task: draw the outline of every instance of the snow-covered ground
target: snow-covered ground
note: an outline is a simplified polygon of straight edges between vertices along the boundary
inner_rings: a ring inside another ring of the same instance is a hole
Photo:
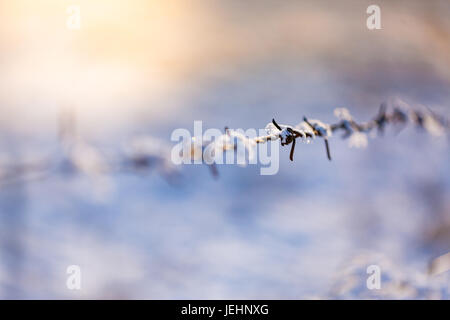
[[[275,117],[280,123],[297,124],[305,116],[335,123],[334,108],[347,107],[358,121],[370,120],[378,111],[381,101],[400,99],[415,107],[427,106],[449,118],[450,86],[450,8],[447,1],[409,1],[407,7],[381,0],[383,30],[369,31],[365,25],[367,2],[349,1],[342,5],[310,2],[264,2],[254,7],[235,0],[212,4],[148,6],[136,0],[123,9],[117,1],[108,1],[89,11],[84,25],[77,35],[57,26],[65,12],[59,1],[43,1],[43,7],[34,6],[32,1],[18,0],[0,10],[0,68],[4,70],[0,78],[0,163],[20,163],[41,157],[57,164],[49,173],[19,182],[0,185],[0,298],[260,299],[337,298],[450,298],[450,274],[430,274],[430,261],[450,251],[450,157],[448,135],[437,138],[414,128],[388,128],[383,137],[370,138],[366,149],[351,148],[337,134],[330,140],[333,162],[327,160],[321,140],[309,145],[297,144],[294,162],[289,161],[289,147],[281,149],[279,174],[260,176],[259,166],[219,166],[219,177],[215,180],[205,166],[183,166],[174,184],[155,171],[132,173],[113,170],[93,176],[66,167],[57,138],[58,117],[66,106],[77,110],[77,133],[111,160],[133,137],[147,134],[171,144],[170,135],[177,127],[192,130],[194,121],[202,119],[204,128],[262,128]],[[82,290],[69,290],[66,286],[68,265],[80,265],[82,274]],[[367,266],[378,265],[382,273],[381,290],[367,290]],[[94,14],[103,5],[109,8],[104,16]],[[32,25],[36,13],[45,18]]]

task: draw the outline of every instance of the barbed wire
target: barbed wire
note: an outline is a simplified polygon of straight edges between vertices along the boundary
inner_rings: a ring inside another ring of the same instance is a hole
[[[329,144],[329,138],[332,137],[333,133],[339,131],[343,132],[342,139],[350,139],[349,145],[355,147],[366,147],[368,143],[368,135],[376,129],[381,136],[384,132],[386,125],[391,124],[399,126],[403,129],[410,123],[421,129],[425,130],[434,136],[442,136],[448,132],[449,124],[446,118],[438,115],[428,108],[424,111],[409,108],[405,109],[399,106],[395,106],[388,112],[387,103],[382,103],[379,109],[378,115],[369,121],[358,123],[346,108],[339,108],[335,109],[334,114],[340,121],[334,124],[327,124],[319,120],[308,120],[305,116],[302,122],[295,126],[283,125],[279,125],[274,118],[266,127],[270,136],[256,138],[256,142],[261,143],[271,140],[281,139],[281,146],[291,145],[290,160],[293,161],[295,142],[298,138],[305,141],[319,137],[323,139],[325,144],[327,158],[331,161],[331,156]]]
[[[385,102],[381,104],[377,115],[367,122],[357,122],[346,108],[338,108],[334,110],[334,114],[338,119],[338,123],[328,124],[316,119],[303,118],[301,122],[294,126],[281,124],[274,119],[265,126],[267,135],[251,138],[238,131],[225,127],[225,133],[213,141],[199,141],[196,136],[186,143],[189,144],[180,155],[187,160],[201,160],[209,167],[213,177],[218,177],[218,170],[213,158],[218,153],[237,150],[236,141],[243,144],[250,160],[255,157],[254,148],[259,144],[279,140],[282,146],[291,146],[289,157],[293,162],[296,143],[297,138],[303,142],[308,143],[317,138],[323,139],[327,158],[331,161],[330,140],[336,132],[342,132],[341,138],[348,139],[350,147],[366,147],[368,143],[368,136],[377,131],[378,135],[383,135],[388,125],[396,126],[400,131],[410,124],[425,131],[434,136],[443,136],[449,133],[449,121],[444,117],[437,114],[429,108],[415,109],[401,101],[393,103]],[[0,163],[0,188],[15,183],[43,179],[59,173],[79,173],[94,177],[114,172],[141,174],[154,170],[170,183],[177,182],[181,175],[180,166],[174,164],[171,158],[172,147],[165,141],[148,135],[135,137],[114,157],[106,157],[99,149],[83,140],[77,133],[75,115],[73,110],[64,109],[60,114],[58,135],[59,147],[59,156],[52,157],[48,156],[42,159],[20,163]]]

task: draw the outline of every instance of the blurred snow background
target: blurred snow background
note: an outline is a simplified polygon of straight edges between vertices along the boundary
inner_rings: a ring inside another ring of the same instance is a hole
[[[349,149],[346,142],[336,138],[331,141],[332,163],[325,158],[322,142],[297,146],[295,162],[288,161],[288,149],[282,149],[279,174],[260,177],[258,167],[219,166],[220,178],[215,181],[204,166],[184,166],[180,182],[172,185],[156,173],[140,174],[113,172],[104,176],[100,184],[87,175],[60,168],[38,177],[0,186],[0,298],[120,298],[199,299],[222,298],[248,299],[349,298],[449,298],[449,272],[434,276],[426,274],[431,260],[450,251],[450,156],[447,137],[435,138],[410,128],[399,132],[388,130],[383,138],[370,139],[367,150]],[[58,142],[58,117],[65,108],[76,109],[78,134],[106,155],[113,155],[134,136],[148,134],[168,141],[174,128],[192,128],[194,120],[202,120],[206,128],[262,128],[274,117],[281,123],[297,124],[304,115],[334,123],[333,108],[346,106],[358,120],[370,120],[383,100],[400,99],[414,106],[425,105],[448,117],[450,94],[450,2],[446,1],[380,1],[383,30],[369,31],[366,27],[366,8],[374,1],[183,1],[55,0],[0,0],[0,163],[17,164],[48,157],[57,163],[62,155]],[[375,292],[365,289],[367,265],[381,265],[382,290]],[[75,264],[82,268],[82,291],[71,291],[66,288],[66,267]],[[81,30],[75,31],[66,29],[67,5],[76,3],[81,9]]]

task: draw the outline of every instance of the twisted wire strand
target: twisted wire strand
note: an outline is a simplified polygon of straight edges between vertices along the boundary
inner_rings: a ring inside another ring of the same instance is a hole
[[[335,133],[342,132],[341,138],[350,140],[350,146],[363,147],[367,146],[367,135],[376,130],[379,135],[383,135],[387,126],[392,125],[398,126],[402,129],[411,124],[424,130],[434,136],[442,136],[449,133],[449,121],[444,117],[427,108],[420,110],[409,107],[395,105],[389,108],[386,102],[381,104],[377,115],[367,122],[357,122],[346,108],[335,109],[334,114],[340,120],[333,124],[328,124],[321,121],[304,117],[302,122],[294,126],[279,124],[274,118],[266,127],[267,135],[251,138],[226,127],[224,135],[215,141],[199,145],[194,138],[189,143],[190,153],[185,155],[190,159],[196,155],[201,155],[201,159],[205,160],[204,152],[207,148],[216,152],[237,151],[235,140],[243,143],[245,148],[250,153],[257,144],[280,140],[281,146],[291,146],[289,158],[293,162],[295,148],[297,139],[308,142],[316,137],[324,139],[327,159],[332,160],[329,141]],[[51,157],[44,161],[0,165],[0,188],[15,183],[43,179],[55,174],[60,173],[70,167],[72,172],[85,174],[93,176],[115,172],[130,173],[141,173],[145,171],[155,170],[169,182],[177,179],[180,174],[178,166],[174,165],[171,160],[170,147],[163,141],[150,137],[133,145],[131,149],[122,153],[115,159],[108,159],[96,148],[81,140],[75,133],[75,125],[73,113],[65,111],[60,119],[59,138],[63,153],[62,160],[56,160]],[[214,178],[218,176],[217,166],[213,163],[207,163]]]

